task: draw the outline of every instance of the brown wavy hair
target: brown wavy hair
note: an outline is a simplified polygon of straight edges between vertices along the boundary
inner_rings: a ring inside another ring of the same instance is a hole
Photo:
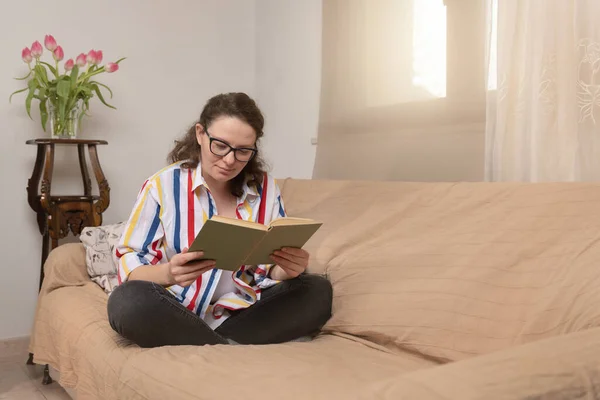
[[[175,140],[175,146],[168,156],[168,161],[172,163],[183,161],[182,168],[196,168],[200,161],[200,147],[196,138],[196,124],[201,124],[205,130],[218,118],[224,116],[235,117],[249,124],[254,130],[256,134],[256,148],[259,149],[258,143],[263,134],[264,122],[264,117],[254,100],[244,93],[227,93],[217,95],[208,100],[199,118],[188,130],[181,140]],[[231,194],[237,197],[242,196],[244,184],[247,180],[248,185],[257,187],[262,184],[263,177],[266,169],[259,150],[238,175],[229,182]]]

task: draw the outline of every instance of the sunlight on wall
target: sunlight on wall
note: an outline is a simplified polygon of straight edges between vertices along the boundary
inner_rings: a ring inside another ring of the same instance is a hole
[[[492,0],[491,29],[491,33],[489,55],[489,60],[488,81],[487,86],[488,90],[496,90],[498,82],[497,71],[497,45],[498,39],[497,35],[498,15],[498,0]]]
[[[413,60],[413,76],[412,81],[413,85],[423,88],[436,97],[446,97],[446,8],[442,0],[413,0],[414,13]]]
[[[364,68],[355,68],[364,83],[365,96],[357,102],[364,101],[366,106],[375,108],[398,104],[424,102],[447,97],[448,79],[453,79],[447,72],[448,66],[447,55],[449,51],[461,51],[454,40],[454,50],[448,47],[447,23],[448,19],[447,8],[443,0],[394,0],[379,6],[365,7],[365,44]],[[497,24],[498,0],[489,0],[492,8],[486,23],[491,29],[489,53],[486,59],[480,60],[482,66],[489,61],[487,86],[488,90],[497,90]],[[473,80],[482,79],[474,76]],[[452,19],[457,16],[449,14]]]

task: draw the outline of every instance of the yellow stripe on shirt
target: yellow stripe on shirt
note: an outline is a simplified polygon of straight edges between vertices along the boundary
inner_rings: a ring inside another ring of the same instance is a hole
[[[160,176],[159,176],[155,179],[156,183],[156,186],[158,194],[158,199],[161,205],[163,202],[163,194],[161,180]],[[160,209],[159,218],[162,220],[164,209],[164,207],[160,207]]]
[[[126,260],[126,256],[125,258],[124,256],[120,258],[121,263],[124,271],[126,275],[127,278],[131,272],[127,265]]]
[[[224,304],[224,305],[228,303],[238,305],[243,307],[247,307],[253,303],[245,301],[241,299],[237,298],[222,298],[215,304]]]
[[[246,210],[248,214],[247,220],[252,221],[253,219],[253,211],[251,206],[250,205],[248,200],[246,199],[244,202],[244,207]]]
[[[131,220],[128,225],[129,225],[123,242],[123,246],[128,246],[130,240],[134,230],[137,226],[138,221],[141,213],[146,201],[147,196],[150,191],[150,187],[151,185],[149,181],[144,188],[144,193],[135,210]]]

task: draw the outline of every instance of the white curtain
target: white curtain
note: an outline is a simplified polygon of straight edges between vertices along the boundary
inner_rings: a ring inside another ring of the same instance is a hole
[[[600,0],[498,0],[497,8],[488,0],[488,22],[494,21],[493,13],[497,11],[497,60],[489,58],[497,88],[488,92],[486,127],[486,179],[493,181],[586,181],[600,180]],[[488,28],[490,50],[496,45],[496,38]]]

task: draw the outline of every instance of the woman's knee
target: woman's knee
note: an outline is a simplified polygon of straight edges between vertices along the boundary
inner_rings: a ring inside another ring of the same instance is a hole
[[[305,274],[298,277],[301,282],[307,297],[306,301],[308,302],[307,306],[314,311],[327,320],[331,317],[332,303],[333,291],[332,286],[329,280],[322,276],[309,274]]]
[[[303,274],[298,277],[303,286],[304,286],[311,292],[315,294],[319,294],[326,298],[332,298],[333,292],[332,286],[329,280],[323,276],[319,275],[311,274]]]
[[[114,290],[109,296],[107,306],[107,310],[109,322],[112,328],[119,333],[123,333],[125,324],[136,324],[137,320],[142,320],[145,318],[144,311],[151,307],[148,303],[149,295],[153,289],[153,282],[135,280],[133,281],[128,281],[118,286]]]

